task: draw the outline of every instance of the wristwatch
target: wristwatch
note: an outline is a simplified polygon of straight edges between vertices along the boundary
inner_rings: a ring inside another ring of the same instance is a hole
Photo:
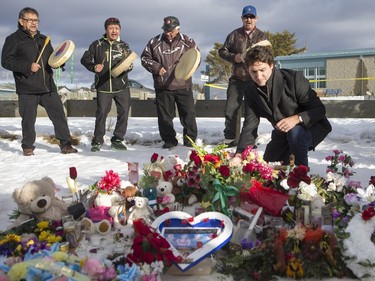
[[[298,115],[299,123],[302,124],[303,123],[303,119],[302,119],[301,115]]]

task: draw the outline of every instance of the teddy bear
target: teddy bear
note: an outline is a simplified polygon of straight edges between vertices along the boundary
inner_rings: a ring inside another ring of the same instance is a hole
[[[163,177],[165,181],[172,181],[174,177],[182,175],[183,173],[184,162],[179,156],[175,155],[169,155],[164,158],[161,161],[163,173]]]
[[[114,192],[110,194],[102,193],[98,193],[95,198],[94,202],[94,206],[87,211],[87,215],[95,224],[103,220],[107,220],[117,229],[121,228],[126,223],[125,198],[118,192]]]
[[[198,194],[200,189],[194,188],[187,186],[186,179],[182,176],[177,176],[173,178],[172,183],[173,187],[172,192],[173,193],[175,197],[177,202],[181,203],[184,205],[192,205],[198,201]]]
[[[180,209],[180,204],[176,201],[175,196],[172,192],[173,188],[173,184],[170,182],[161,180],[156,187],[157,201],[158,205],[154,206],[154,211],[158,212],[157,213],[157,214],[161,214],[167,212],[171,210],[175,211]]]
[[[14,223],[16,226],[31,218],[35,218],[38,220],[61,220],[63,216],[68,215],[68,204],[56,197],[56,185],[50,177],[44,177],[39,180],[28,181],[23,187],[16,188],[13,192],[12,196],[19,209],[20,214]]]
[[[148,203],[148,199],[146,197],[136,196],[134,199],[134,206],[129,209],[130,214],[127,220],[128,225],[133,225],[133,221],[139,219],[144,219],[147,223],[151,217],[153,210],[149,207]]]

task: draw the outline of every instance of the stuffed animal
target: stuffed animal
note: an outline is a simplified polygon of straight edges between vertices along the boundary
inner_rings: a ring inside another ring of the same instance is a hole
[[[175,155],[167,155],[162,161],[163,176],[165,181],[172,181],[174,177],[182,175],[183,173],[184,162],[179,156]]]
[[[68,205],[66,202],[59,200],[56,196],[56,186],[52,179],[48,177],[44,177],[41,179],[27,182],[23,187],[17,188],[14,190],[12,196],[20,211],[21,212],[15,222],[15,226],[16,226],[33,217],[39,220],[61,220],[62,216],[68,215]]]
[[[159,215],[160,215],[171,210],[173,211],[180,210],[180,205],[175,199],[175,195],[172,193],[173,187],[172,183],[168,181],[159,181],[159,182],[156,188],[157,200],[158,204],[154,207],[154,211]]]
[[[168,181],[159,181],[159,182],[156,188],[157,198],[158,203],[164,205],[170,204],[174,202],[175,202],[175,197],[173,193],[172,194],[173,187],[172,183]]]
[[[98,193],[94,201],[94,207],[90,208],[87,212],[87,216],[95,223],[99,222],[106,219],[112,224],[118,226],[118,223],[120,223],[118,215],[122,210],[120,207],[124,205],[124,199],[121,194],[117,192],[113,192],[112,194]]]
[[[173,178],[172,183],[173,187],[172,192],[173,193],[175,197],[177,202],[181,203],[184,205],[192,205],[198,201],[198,198],[196,194],[198,194],[200,189],[196,188],[191,188],[187,186],[186,181],[183,176],[178,176]]]
[[[127,222],[130,225],[132,225],[134,220],[140,219],[144,219],[147,222],[150,218],[153,212],[153,211],[148,205],[148,199],[145,197],[142,197],[138,196],[134,198],[134,206],[129,209],[130,213]]]

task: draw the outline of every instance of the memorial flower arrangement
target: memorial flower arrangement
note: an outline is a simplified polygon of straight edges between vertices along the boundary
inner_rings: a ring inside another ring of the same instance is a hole
[[[22,257],[29,251],[33,253],[49,248],[52,244],[63,241],[63,229],[60,221],[40,221],[32,220],[25,223],[18,228],[14,228],[0,234],[0,256],[5,256]]]
[[[359,182],[351,181],[350,177],[355,173],[351,170],[354,166],[354,162],[351,157],[339,150],[334,150],[333,155],[326,158],[329,163],[326,176],[315,175],[311,177],[307,168],[302,166],[292,168],[288,175],[282,180],[286,190],[295,189],[297,199],[304,200],[312,200],[313,196],[320,195],[323,199],[325,204],[332,207],[334,227],[333,232],[317,226],[292,224],[264,237],[259,246],[250,250],[242,250],[231,253],[219,261],[218,270],[226,274],[232,274],[235,280],[269,280],[274,276],[281,276],[295,279],[312,278],[321,279],[326,277],[349,278],[361,278],[365,276],[375,277],[374,263],[375,259],[374,249],[375,215],[375,176],[371,177],[368,187],[362,187]]]
[[[194,148],[189,157],[189,161],[185,167],[185,173],[190,179],[186,181],[188,185],[192,183],[191,188],[199,188],[204,194],[202,199],[203,205],[207,210],[218,211],[228,215],[230,214],[228,209],[233,197],[235,202],[243,182],[242,177],[241,167],[231,165],[230,161],[232,157],[229,152],[225,150],[226,145],[218,145],[209,152],[205,148],[197,146],[193,141],[192,143]],[[195,177],[195,181],[190,180],[195,176],[192,174],[199,175],[199,177]]]
[[[121,186],[121,180],[118,173],[117,173],[112,170],[108,170],[110,171],[105,171],[105,175],[101,179],[90,186],[90,189],[96,192],[97,193],[107,194],[111,194],[114,192],[118,192]]]
[[[179,262],[183,261],[181,256],[176,257],[171,250],[171,246],[167,240],[148,225],[141,219],[133,221],[135,235],[131,249],[130,253],[126,257],[126,261],[129,265],[136,264],[142,268],[148,268],[146,264],[151,266],[155,269],[155,264],[157,268],[166,268],[172,265],[172,263]],[[158,263],[162,261],[162,264]]]

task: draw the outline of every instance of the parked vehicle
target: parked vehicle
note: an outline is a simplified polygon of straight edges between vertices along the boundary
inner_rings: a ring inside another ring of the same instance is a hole
[[[147,99],[155,99],[155,92],[153,89],[146,87],[142,84],[139,82],[135,80],[129,79],[130,86],[130,90],[131,98],[134,99],[146,100]]]

